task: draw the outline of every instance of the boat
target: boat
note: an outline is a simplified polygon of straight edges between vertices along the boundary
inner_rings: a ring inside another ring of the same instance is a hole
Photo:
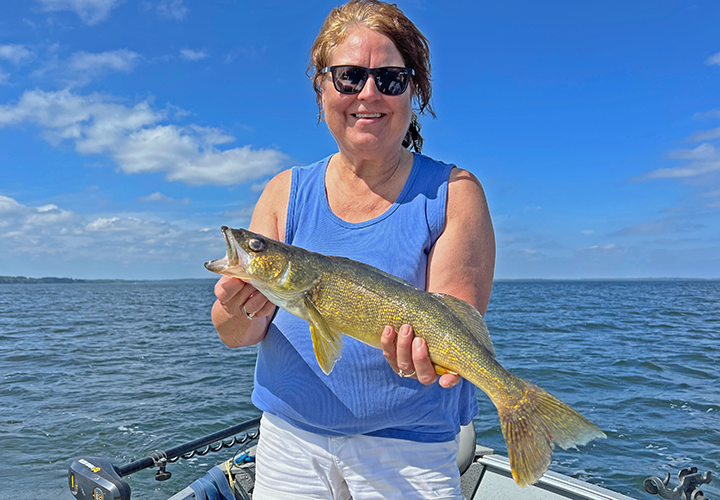
[[[168,480],[171,476],[168,465],[179,460],[239,446],[231,458],[215,466],[205,475],[171,496],[168,500],[251,500],[255,475],[255,451],[259,434],[260,418],[256,418],[166,450],[158,450],[143,458],[117,467],[110,460],[96,457],[84,457],[73,460],[68,471],[68,484],[71,492],[77,500],[131,500],[131,489],[123,477],[145,469],[157,468],[155,478],[160,481]],[[473,423],[461,429],[458,467],[461,473],[461,489],[466,500],[559,500],[563,499],[582,500],[638,500],[632,497],[584,481],[551,471],[546,472],[537,483],[521,489],[513,480],[508,458],[476,443]],[[671,489],[669,472],[664,479],[650,477],[644,481],[645,492],[670,500],[708,500],[699,488],[712,480],[712,472],[699,473],[696,467],[687,467],[678,472],[678,485]]]

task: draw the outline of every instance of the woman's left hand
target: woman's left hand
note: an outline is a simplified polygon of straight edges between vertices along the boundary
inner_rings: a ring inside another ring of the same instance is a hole
[[[421,383],[425,385],[433,384],[437,380],[438,376],[431,360],[425,340],[419,337],[415,337],[411,325],[405,324],[398,330],[397,335],[393,326],[386,326],[381,339],[384,355],[393,370],[400,376],[416,378]],[[439,382],[442,387],[450,388],[458,384],[462,379],[459,375],[450,373],[440,376]]]

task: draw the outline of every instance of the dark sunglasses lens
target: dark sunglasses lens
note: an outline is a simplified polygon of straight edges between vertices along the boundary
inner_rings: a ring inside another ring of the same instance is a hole
[[[367,68],[356,66],[334,66],[332,70],[333,82],[336,89],[339,93],[352,94],[358,93],[363,89],[369,75],[369,70]],[[396,67],[386,67],[373,70],[377,87],[382,94],[389,95],[399,95],[405,92],[409,81],[409,72],[406,68]]]
[[[381,93],[388,95],[399,95],[405,92],[409,79],[407,70],[403,68],[379,68],[376,74],[376,83]]]
[[[366,68],[351,66],[340,66],[333,68],[333,81],[337,91],[343,93],[358,93],[363,87],[368,75]]]

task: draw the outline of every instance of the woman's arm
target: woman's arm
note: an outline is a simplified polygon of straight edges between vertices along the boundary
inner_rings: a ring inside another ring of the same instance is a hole
[[[217,299],[212,308],[212,321],[222,341],[231,348],[256,344],[264,338],[276,306],[249,284],[237,278],[222,276],[215,286],[215,294]],[[287,170],[274,177],[267,185],[255,207],[249,229],[270,238],[282,241],[285,236],[285,226],[291,179],[291,171]]]
[[[445,229],[431,250],[428,258],[427,291],[448,294],[468,302],[484,315],[491,295],[495,258],[495,238],[489,211],[483,189],[477,178],[467,171],[456,168],[450,172]],[[432,384],[438,377],[429,358],[427,345],[424,339],[414,336],[410,325],[403,325],[397,335],[391,327],[386,328],[382,340],[384,354],[395,371],[401,370],[405,373],[414,373],[422,384]],[[445,374],[440,377],[440,385],[450,388],[460,382],[461,377],[454,374]]]

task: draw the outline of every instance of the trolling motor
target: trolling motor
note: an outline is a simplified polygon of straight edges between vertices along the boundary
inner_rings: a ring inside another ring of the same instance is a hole
[[[678,472],[679,485],[672,489],[668,487],[671,475],[670,473],[666,473],[664,479],[652,476],[644,481],[644,488],[646,492],[652,495],[658,495],[665,499],[672,500],[708,500],[703,493],[698,487],[704,484],[710,483],[712,479],[712,472],[699,473],[697,467],[686,467]]]
[[[258,432],[248,432],[259,425],[260,419],[256,418],[251,420],[169,449],[155,451],[146,457],[118,467],[114,465],[107,459],[86,457],[74,460],[69,467],[68,476],[68,483],[71,493],[79,500],[130,500],[131,492],[130,487],[123,477],[147,468],[158,467],[155,480],[162,481],[171,478],[171,472],[166,470],[167,464],[181,458],[188,459],[197,455],[202,456],[210,452],[217,452],[225,448],[229,448],[237,444],[245,444],[257,438]],[[236,436],[247,431],[241,439]],[[224,441],[232,437],[230,441]]]
[[[108,459],[88,458],[74,460],[69,469],[68,482],[71,493],[80,500],[130,500],[130,486],[120,477],[119,470]]]

